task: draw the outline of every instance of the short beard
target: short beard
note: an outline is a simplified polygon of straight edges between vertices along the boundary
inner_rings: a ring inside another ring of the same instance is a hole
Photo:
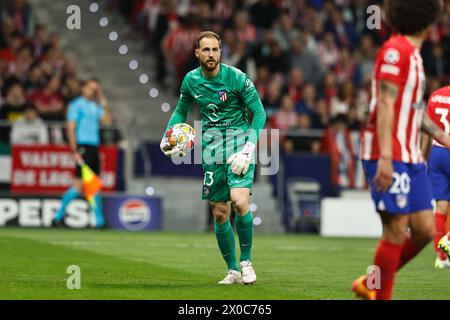
[[[201,67],[207,71],[210,72],[214,71],[217,67],[219,63],[218,61],[215,61],[215,63],[213,67],[209,67],[208,65],[208,61],[207,61],[204,63],[200,62]]]

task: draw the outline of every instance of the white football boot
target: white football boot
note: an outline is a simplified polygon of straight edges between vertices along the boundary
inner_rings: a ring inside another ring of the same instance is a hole
[[[248,260],[246,261],[244,261],[240,262],[240,266],[242,274],[242,279],[244,284],[246,285],[255,283],[257,278],[256,274],[252,266],[252,262]]]
[[[448,239],[448,234],[445,234],[440,240],[438,244],[438,248],[439,248],[446,253],[447,257],[450,258],[450,242]]]
[[[449,268],[450,266],[450,260],[448,258],[444,260],[442,260],[438,257],[437,256],[435,263],[435,268],[440,269]]]
[[[230,269],[228,272],[227,276],[222,280],[219,282],[218,283],[218,284],[225,285],[240,284],[242,283],[242,277],[240,272],[235,270]]]

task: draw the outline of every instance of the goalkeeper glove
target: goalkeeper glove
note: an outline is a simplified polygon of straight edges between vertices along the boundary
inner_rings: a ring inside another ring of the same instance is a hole
[[[167,156],[173,157],[171,156],[184,157],[186,154],[186,152],[178,147],[179,146],[174,146],[169,143],[167,137],[164,136],[161,141],[160,146],[161,151]]]
[[[233,174],[237,175],[241,175],[241,174],[245,175],[248,171],[251,160],[256,146],[252,143],[251,142],[247,142],[244,147],[243,150],[232,155],[227,161],[228,165],[229,164],[231,163],[231,167]]]

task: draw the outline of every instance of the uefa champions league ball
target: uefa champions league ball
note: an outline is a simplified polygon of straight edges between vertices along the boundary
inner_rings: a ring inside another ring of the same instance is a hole
[[[166,136],[167,140],[172,147],[178,147],[178,149],[182,151],[182,155],[188,153],[194,147],[195,131],[189,124],[185,123],[180,123],[173,126],[167,131]]]

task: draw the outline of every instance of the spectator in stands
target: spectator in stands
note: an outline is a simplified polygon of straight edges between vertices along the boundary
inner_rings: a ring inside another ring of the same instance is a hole
[[[7,46],[0,50],[0,60],[9,63],[15,62],[17,58],[17,53],[19,49],[22,45],[23,44],[23,40],[19,32],[15,31],[9,35],[6,39]]]
[[[427,90],[429,94],[436,91],[442,87],[439,79],[435,77],[427,77],[427,84],[428,90]]]
[[[299,68],[292,68],[289,74],[288,82],[287,82],[286,86],[286,90],[295,103],[298,103],[301,99],[302,95],[302,91],[304,84],[304,80],[303,71]]]
[[[267,117],[270,117],[270,115],[278,110],[280,106],[281,98],[281,89],[282,89],[280,84],[279,81],[272,80],[268,86],[267,88],[267,92],[262,101],[263,104],[266,110]]]
[[[270,82],[270,73],[267,67],[262,65],[258,67],[257,68],[257,73],[256,78],[254,82],[255,87],[256,87],[262,101],[264,101],[265,100]]]
[[[62,75],[66,77],[76,77],[77,75],[77,66],[74,58],[69,56],[65,56],[64,59],[64,63],[62,69]]]
[[[53,40],[50,45],[45,48],[43,54],[40,58],[40,60],[48,69],[51,74],[63,74],[63,69],[65,62],[65,57],[62,51],[59,47],[59,41],[55,39],[58,37],[54,33]]]
[[[21,36],[26,36],[30,34],[30,22],[32,17],[31,8],[29,4],[24,0],[11,0],[7,9],[2,14],[2,16],[8,15],[14,22],[15,29],[20,32]]]
[[[33,57],[32,48],[30,45],[24,45],[17,50],[17,58],[14,62],[9,64],[9,69],[8,73],[13,76],[19,79],[23,83],[27,81],[29,70],[34,61]]]
[[[32,44],[34,49],[33,54],[35,58],[39,58],[43,53],[44,52],[44,48],[48,45],[49,41],[49,37],[47,27],[45,24],[38,24],[35,29],[35,33],[33,38],[32,40]]]
[[[298,116],[295,110],[295,105],[292,99],[289,94],[282,95],[280,110],[272,114],[268,121],[269,128],[280,129],[280,139],[282,140],[285,134],[288,129],[297,125],[297,120]]]
[[[353,188],[355,182],[354,178],[355,168],[355,154],[349,130],[347,124],[347,116],[344,114],[340,114],[331,120],[331,125],[325,132],[322,139],[322,152],[330,156],[331,160],[332,179],[332,183],[336,188],[343,187]]]
[[[249,10],[253,23],[258,27],[264,29],[268,29],[272,27],[274,22],[277,18],[278,14],[278,9],[276,5],[273,1],[267,0],[258,1],[251,6]]]
[[[283,51],[278,41],[274,40],[271,44],[270,51],[268,55],[262,59],[261,64],[266,65],[271,73],[277,75],[282,78],[284,78],[284,75],[288,73],[290,68],[289,56],[287,52]]]
[[[236,41],[236,37],[233,29],[229,28],[228,28],[223,31],[223,35],[221,45],[222,60],[225,61],[232,55],[233,48]]]
[[[248,75],[252,79],[254,79],[256,75],[256,66],[253,58],[248,55],[247,50],[246,43],[238,39],[234,43],[231,49],[230,55],[226,58],[222,58],[222,61],[226,64],[231,65],[239,69]]]
[[[299,113],[305,113],[309,115],[310,117],[314,112],[315,108],[316,96],[317,95],[316,90],[314,85],[310,83],[308,83],[303,87],[302,97],[301,101],[296,105],[296,111]]]
[[[29,95],[27,100],[34,104],[38,111],[40,116],[45,120],[64,120],[64,105],[62,97],[59,92],[60,91],[61,83],[59,76],[53,75],[50,79],[46,85],[42,90],[35,91]]]
[[[0,38],[0,49],[4,49],[8,47],[8,44],[11,36],[16,30],[15,31],[14,21],[8,16],[4,16],[2,19],[1,23]]]
[[[290,55],[291,67],[299,68],[303,71],[305,83],[306,82],[310,83],[316,86],[321,82],[324,74],[324,70],[322,65],[316,53],[312,52],[305,47],[305,39],[303,36],[299,36],[291,42],[291,48]]]
[[[375,1],[371,1],[371,3],[367,0],[354,0],[349,5],[349,9],[347,15],[349,23],[353,24],[357,38],[361,38],[361,37],[366,31],[367,20],[368,18],[367,7],[371,4],[376,4],[380,2],[379,0]]]
[[[435,44],[432,48],[431,53],[432,57],[427,66],[427,69],[430,75],[431,76],[436,77],[441,80],[445,80],[443,79],[450,74],[450,67],[448,59],[449,58],[444,56],[444,51],[443,46],[439,44]]]
[[[334,68],[337,81],[338,84],[342,84],[348,81],[353,81],[358,87],[361,83],[361,77],[359,68],[352,57],[352,53],[348,47],[344,47],[340,49],[340,54],[338,62]]]
[[[347,126],[350,131],[355,131],[359,132],[362,128],[363,123],[362,122],[359,117],[358,111],[356,105],[351,105],[347,113]]]
[[[166,67],[171,67],[174,74],[176,75],[177,82],[181,87],[181,82],[187,70],[187,62],[193,57],[194,45],[200,29],[187,18],[180,18],[178,26],[168,32],[163,42],[163,50],[166,62],[171,64]],[[178,91],[177,87],[176,91]]]
[[[318,45],[317,50],[320,60],[326,70],[327,70],[333,67],[337,64],[339,57],[339,50],[336,44],[334,36],[331,32],[324,33],[323,40]]]
[[[374,66],[376,51],[374,44],[373,39],[370,35],[365,35],[361,38],[361,42],[358,50],[355,54],[355,59],[358,63],[360,68],[361,78],[361,84],[371,83],[372,74]]]
[[[318,135],[311,131],[311,121],[309,115],[305,113],[300,113],[298,116],[297,125],[289,129],[286,133],[285,139],[283,143],[283,151],[288,154],[293,152],[308,153],[319,154],[320,150],[320,134]]]
[[[298,37],[300,35],[300,31],[295,27],[292,19],[289,15],[288,11],[284,11],[280,15],[274,28],[275,37],[281,48],[285,52],[289,50],[291,41]]]
[[[69,76],[65,78],[63,86],[61,91],[63,99],[65,105],[67,105],[75,98],[81,95],[81,85],[77,78],[73,76]]]
[[[356,44],[358,40],[356,35],[354,26],[351,24],[346,22],[343,17],[342,12],[339,7],[334,7],[331,12],[331,14],[328,21],[327,21],[325,29],[328,31],[333,33],[338,41],[339,47],[352,47]]]
[[[48,144],[49,140],[48,129],[44,122],[38,116],[36,108],[30,104],[26,104],[22,118],[14,122],[11,133],[11,144],[20,145],[31,145]]]
[[[2,125],[0,127],[0,138],[1,142],[5,143],[9,143],[10,139],[10,126],[16,121],[21,118],[25,109],[26,101],[23,87],[20,82],[16,80],[12,80],[6,87],[4,104],[0,107],[0,121],[2,121]]]
[[[178,17],[176,13],[176,0],[170,0],[168,1],[161,1],[161,8],[158,13],[155,19],[155,24],[152,35],[151,39],[153,42],[153,47],[155,48],[157,61],[157,81],[162,85],[164,85],[164,80],[167,74],[166,61],[166,57],[164,53],[164,47],[163,43],[167,33],[172,29],[176,28],[178,24]]]
[[[29,76],[26,80],[24,86],[24,87],[27,92],[31,92],[35,91],[40,90],[44,87],[46,83],[43,71],[40,64],[36,62],[30,66],[29,72]]]
[[[235,6],[235,0],[215,0],[217,1],[213,1],[214,5],[212,12],[215,19],[220,22],[225,21],[231,21]]]
[[[259,66],[263,65],[264,60],[268,57],[271,51],[272,44],[276,41],[275,37],[275,33],[271,29],[267,29],[262,32],[262,40],[258,43],[253,46],[252,53],[253,56],[257,65]]]
[[[202,30],[209,30],[212,22],[214,19],[212,11],[212,6],[210,2],[199,2],[197,8],[197,15],[196,17],[198,21],[199,27]]]
[[[338,95],[332,99],[330,109],[330,113],[333,118],[339,114],[346,114],[354,101],[354,95],[352,82],[349,81],[345,84],[341,85],[338,90]]]
[[[312,119],[313,122],[312,127],[318,129],[325,129],[328,127],[329,123],[329,110],[326,99],[324,98],[320,98],[316,101],[315,108],[315,112]]]
[[[329,72],[327,73],[326,73],[323,80],[323,84],[322,93],[326,99],[328,105],[331,105],[332,99],[338,95],[338,90],[335,76],[333,72]]]

